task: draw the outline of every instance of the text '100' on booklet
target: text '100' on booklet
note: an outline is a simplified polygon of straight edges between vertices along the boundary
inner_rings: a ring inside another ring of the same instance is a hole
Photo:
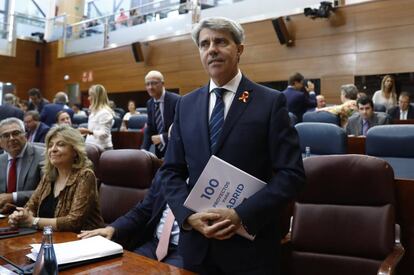
[[[184,203],[184,206],[196,212],[201,212],[213,208],[235,208],[245,200],[264,187],[265,187],[266,183],[219,158],[213,155],[208,162],[192,190]],[[255,236],[249,235],[243,228],[239,228],[238,234],[248,239],[253,240]]]

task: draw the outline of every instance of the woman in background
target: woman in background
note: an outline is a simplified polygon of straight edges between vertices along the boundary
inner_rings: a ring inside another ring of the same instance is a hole
[[[92,165],[91,161],[87,157],[83,138],[77,130],[67,125],[63,125],[53,127],[46,136],[46,150],[44,174],[38,186],[27,203],[24,208],[18,207],[9,217],[9,222],[12,227],[34,227],[40,229],[49,225],[55,230],[60,231],[67,231],[78,232],[81,230],[100,228],[103,224],[103,220],[100,213],[96,180],[94,173],[91,169]]]
[[[140,113],[136,111],[136,106],[134,101],[133,100],[129,100],[128,103],[128,112],[124,116],[122,120],[122,124],[121,129],[122,131],[126,131],[128,127],[128,122],[131,116],[140,114]]]
[[[63,111],[59,111],[56,116],[56,124],[59,125],[67,125],[72,126],[72,122],[69,113],[65,112],[67,111],[61,110]]]
[[[111,129],[114,122],[114,111],[110,108],[107,93],[103,85],[98,84],[90,87],[89,92],[89,96],[88,98],[91,104],[90,107],[90,113],[88,123],[88,128],[78,128],[82,135],[87,135],[85,142],[97,145],[99,147],[103,150],[108,150],[113,149],[112,139],[111,134]]]
[[[397,106],[398,102],[397,103],[397,98],[395,86],[395,82],[392,76],[391,75],[387,75],[383,77],[381,85],[381,90],[376,91],[373,96],[372,99],[374,104],[381,104],[385,106],[387,110],[393,107]]]

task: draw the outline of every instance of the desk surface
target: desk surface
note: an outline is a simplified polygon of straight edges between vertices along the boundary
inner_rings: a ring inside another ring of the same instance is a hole
[[[124,254],[122,256],[111,259],[83,265],[78,267],[71,268],[58,273],[60,274],[163,274],[190,275],[194,273],[138,255],[138,254],[124,250]],[[30,253],[30,244],[35,243],[40,243],[42,239],[42,234],[40,231],[34,234],[0,240],[0,254],[18,265],[28,264],[30,261],[25,255]],[[68,232],[54,232],[53,237],[54,243],[57,243],[77,240],[76,234]],[[7,226],[7,222],[5,218],[0,221],[0,226]]]

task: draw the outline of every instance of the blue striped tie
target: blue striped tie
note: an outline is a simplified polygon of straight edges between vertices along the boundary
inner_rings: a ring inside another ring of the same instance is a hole
[[[212,91],[215,93],[216,97],[216,102],[211,115],[209,124],[210,132],[210,143],[211,151],[214,151],[214,148],[217,142],[221,132],[224,121],[224,105],[223,96],[226,89],[220,88],[216,88]]]
[[[155,117],[156,127],[159,135],[160,133],[160,136],[163,132],[163,121],[160,109],[160,102],[154,102],[155,106]],[[161,143],[157,145],[158,148],[161,152],[164,148],[164,145]]]

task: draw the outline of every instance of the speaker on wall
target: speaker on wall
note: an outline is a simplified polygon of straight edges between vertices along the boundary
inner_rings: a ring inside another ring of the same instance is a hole
[[[132,50],[134,57],[134,58],[137,63],[145,61],[144,58],[144,56],[142,46],[140,42],[135,42],[130,46],[132,46]]]
[[[279,41],[282,45],[286,44],[288,46],[293,46],[294,41],[293,40],[293,39],[289,33],[287,28],[283,17],[280,17],[272,20],[273,27],[277,35]]]

